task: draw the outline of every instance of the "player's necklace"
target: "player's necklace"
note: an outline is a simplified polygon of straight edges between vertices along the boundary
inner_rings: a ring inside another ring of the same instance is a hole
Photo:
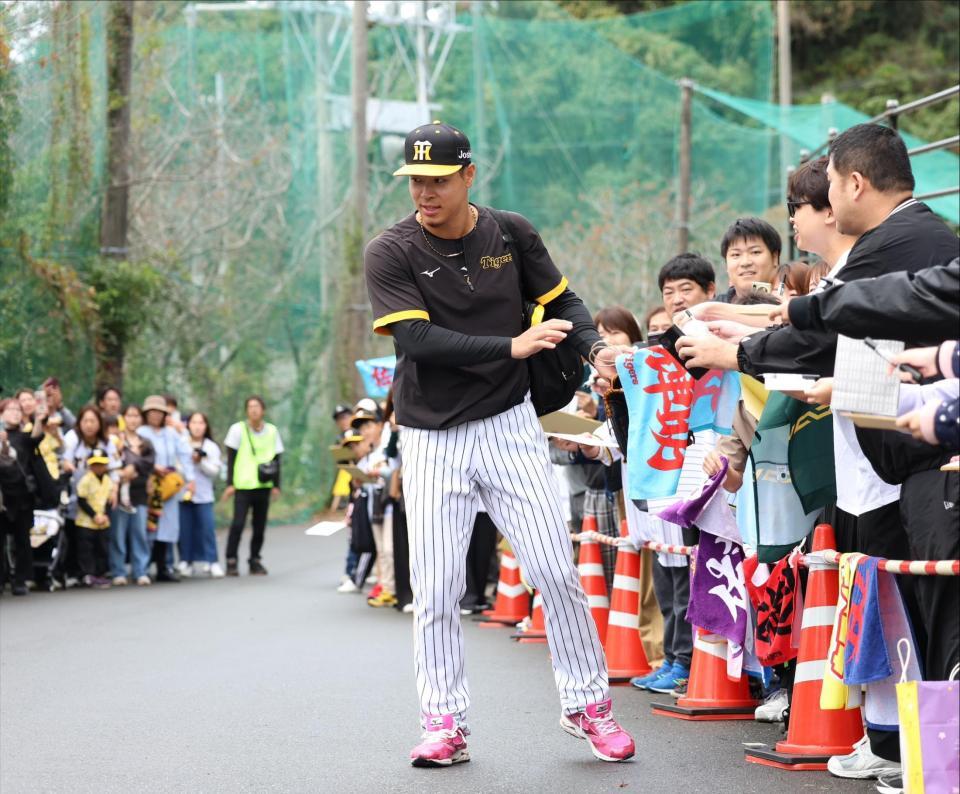
[[[461,250],[447,254],[440,252],[430,241],[422,222],[421,217],[419,212],[417,212],[415,218],[420,227],[423,238],[427,246],[438,256],[442,258],[453,258],[464,254],[464,249],[462,245]],[[469,232],[460,239],[462,240],[469,236],[476,228],[478,221],[478,212],[472,204],[469,207],[473,221],[473,225]]]

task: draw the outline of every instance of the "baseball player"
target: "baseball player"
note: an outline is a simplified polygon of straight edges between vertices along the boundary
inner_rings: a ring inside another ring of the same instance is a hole
[[[413,129],[405,140],[405,165],[394,174],[408,177],[414,212],[370,241],[365,250],[365,276],[377,333],[393,336],[398,357],[394,386],[396,417],[403,430],[404,487],[410,536],[411,583],[414,594],[415,664],[424,739],[409,755],[414,766],[445,766],[469,760],[466,742],[469,695],[464,669],[463,637],[458,606],[465,591],[465,559],[480,498],[512,547],[530,583],[541,592],[554,673],[562,705],[561,728],[588,742],[596,758],[618,762],[634,756],[634,740],[612,718],[605,658],[574,564],[572,546],[552,479],[547,444],[529,396],[528,358],[569,338],[583,355],[611,379],[618,348],[606,347],[595,330],[590,313],[557,270],[536,230],[523,216],[511,215],[517,261],[491,212],[468,202],[468,192],[477,174],[466,135],[452,126],[436,122]],[[549,304],[554,318],[524,331],[523,303]]]

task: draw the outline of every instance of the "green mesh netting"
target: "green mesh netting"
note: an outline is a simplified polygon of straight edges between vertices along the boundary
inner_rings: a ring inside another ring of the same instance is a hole
[[[699,92],[719,103],[761,123],[766,127],[780,133],[785,146],[788,164],[798,162],[802,149],[811,150],[819,148],[827,139],[831,129],[842,131],[852,126],[868,121],[869,117],[844,104],[835,101],[816,105],[783,107],[702,87]],[[960,174],[957,155],[947,150],[935,150],[913,155],[911,162],[916,182],[915,194],[920,195],[957,187]],[[960,223],[960,195],[954,194],[925,200],[932,209],[955,224]],[[919,147],[927,142],[907,133],[900,133],[909,150]]]
[[[287,442],[291,489],[305,510],[322,501],[330,473],[325,451],[333,433],[326,410],[336,400],[353,399],[334,376],[334,358],[347,332],[343,312],[366,311],[362,287],[346,268],[357,256],[349,231],[352,162],[350,8],[333,2],[280,4],[191,14],[175,4],[138,4],[134,76],[130,258],[154,266],[165,278],[166,307],[127,349],[127,393],[135,401],[154,391],[175,391],[185,405],[206,407],[220,435],[238,417],[244,394],[262,390]],[[782,194],[786,167],[826,139],[828,130],[862,122],[865,116],[840,104],[782,108],[773,103],[774,20],[769,2],[718,1],[681,3],[657,12],[582,22],[541,4],[537,20],[464,12],[430,100],[435,115],[469,132],[479,170],[476,200],[525,213],[538,225],[557,262],[592,309],[616,300],[640,312],[658,301],[655,272],[676,250],[676,204],[681,76],[696,81],[693,107],[691,247],[718,261],[718,239],[732,217],[763,213],[787,231]],[[9,329],[0,352],[4,386],[35,385],[50,372],[60,373],[73,406],[88,398],[93,380],[91,345],[76,322],[66,345],[59,319],[71,308],[22,274],[68,263],[84,276],[97,256],[105,145],[105,3],[23,5],[32,26],[11,60],[21,118],[11,137],[15,166],[10,205],[0,222],[0,306]],[[374,23],[369,29],[369,94],[379,99],[414,101],[411,29]],[[374,114],[368,152],[370,235],[410,210],[405,183],[391,176],[399,161],[398,130],[381,130]],[[938,151],[914,158],[918,194],[957,184],[957,155]],[[945,218],[958,222],[957,196],[929,202]],[[390,343],[364,338],[364,355],[384,354]],[[21,232],[27,236],[30,268],[18,252]],[[429,55],[433,67],[445,49],[439,39]],[[50,314],[41,327],[24,307]]]

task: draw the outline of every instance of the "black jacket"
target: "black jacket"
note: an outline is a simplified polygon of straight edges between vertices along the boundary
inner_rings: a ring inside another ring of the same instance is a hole
[[[35,461],[43,462],[36,453],[42,436],[33,436],[18,429],[7,429],[8,445],[15,452],[15,456],[4,457],[0,464],[2,468],[0,475],[0,488],[3,494],[3,503],[9,506],[28,506],[31,510],[36,506],[38,486]]]
[[[899,339],[915,345],[934,345],[957,336],[960,325],[960,259],[955,258],[949,264],[928,268],[916,273],[904,271],[831,287],[822,293],[794,298],[789,305],[790,323],[800,330],[833,331],[855,338],[868,336]]]
[[[846,283],[901,272],[917,273],[923,270],[948,264],[960,255],[960,240],[925,204],[914,202],[889,216],[878,226],[862,235],[851,250],[846,264],[836,276]],[[836,347],[836,331],[802,330],[791,325],[754,335],[742,341],[737,355],[740,370],[754,376],[766,372],[798,372],[832,376]],[[939,467],[948,457],[941,448],[929,445],[897,432],[857,428],[857,438],[863,452],[879,476],[890,484],[902,483],[911,474]],[[888,330],[880,338],[890,338],[896,329],[893,323],[888,323]],[[894,302],[892,296],[884,296],[881,311]],[[948,336],[955,336],[955,328]]]
[[[924,203],[916,202],[898,211],[860,237],[851,250],[846,264],[837,275],[841,281],[850,282],[902,271],[915,273],[928,268],[947,264],[960,255],[960,240]],[[744,373],[757,376],[765,372],[787,373],[794,372],[832,376],[836,349],[836,332],[824,330],[803,330],[790,325],[757,333],[743,340],[738,348],[738,368]]]

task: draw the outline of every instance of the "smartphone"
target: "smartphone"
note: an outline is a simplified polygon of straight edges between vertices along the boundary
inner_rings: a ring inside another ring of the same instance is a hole
[[[676,342],[680,337],[684,335],[682,329],[675,325],[661,334],[659,339],[659,343],[676,361],[680,363],[695,380],[698,380],[708,373],[709,369],[698,367],[687,367],[683,360],[679,355],[676,349]]]

